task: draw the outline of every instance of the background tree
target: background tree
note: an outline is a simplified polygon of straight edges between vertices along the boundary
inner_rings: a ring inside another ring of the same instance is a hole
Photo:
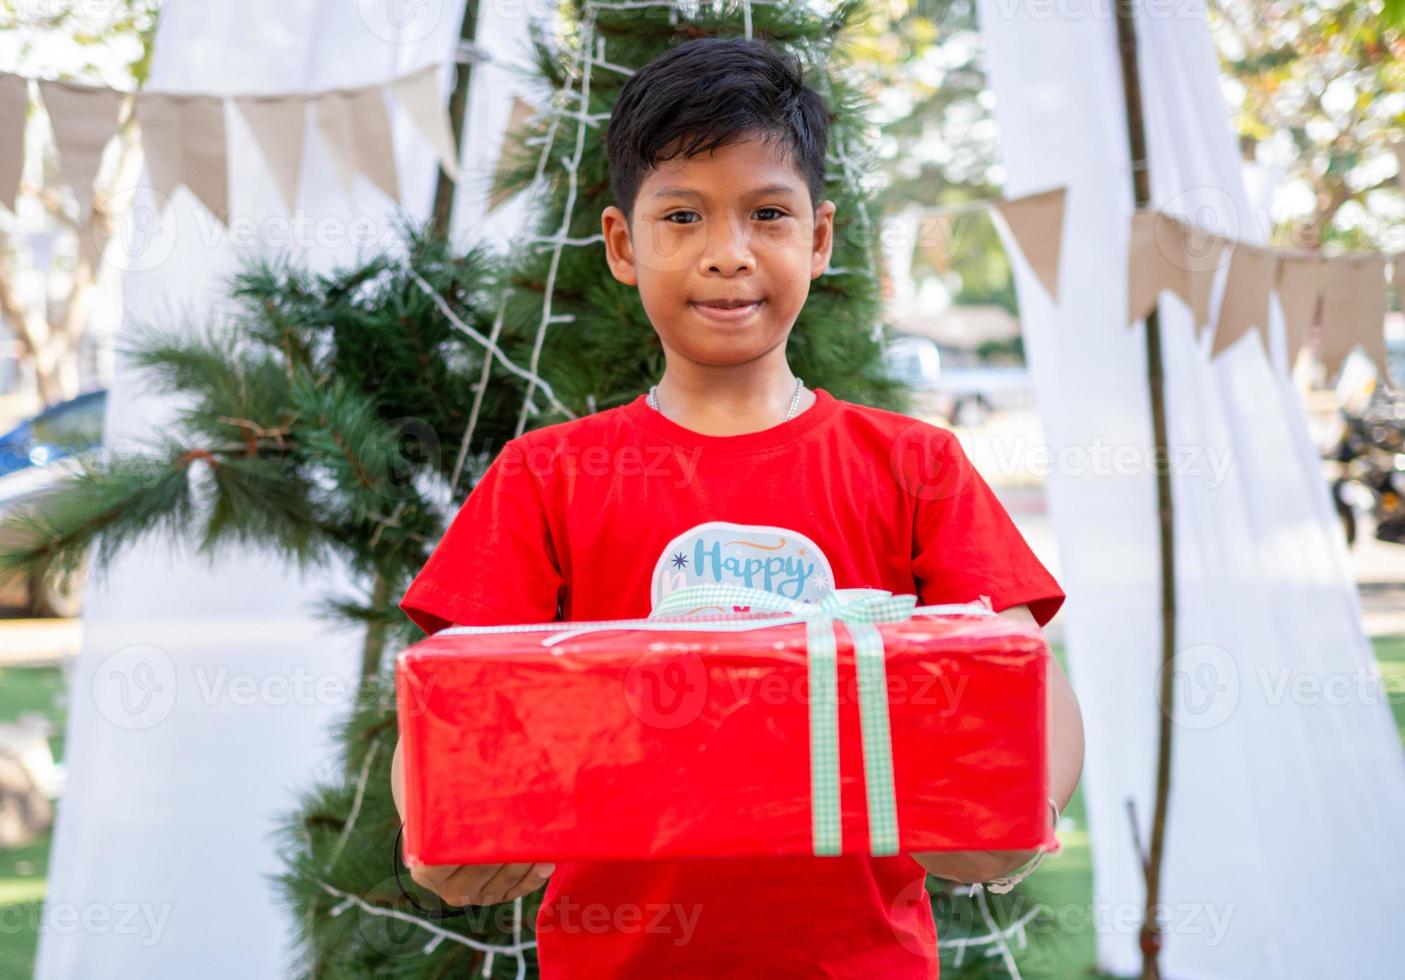
[[[1346,4],[1301,0],[1249,3],[1242,0],[1208,0],[1211,32],[1220,54],[1226,94],[1246,158],[1282,169],[1285,181],[1275,197],[1272,242],[1310,247],[1329,242],[1344,247],[1400,251],[1405,235],[1405,59],[1405,0],[1376,0]],[[881,0],[842,42],[847,56],[863,68],[880,127],[877,198],[881,214],[996,197],[1004,193],[992,99],[981,65],[982,45],[975,0]],[[914,276],[939,276],[956,303],[996,303],[1017,314],[1012,278],[999,238],[983,215],[958,218],[947,249],[914,253]]]
[[[975,0],[887,0],[869,5],[864,23],[844,39],[844,52],[860,69],[858,77],[874,105],[878,126],[876,192],[880,213],[894,216],[910,209],[952,205],[1002,196],[1003,170],[999,163],[997,129],[992,113],[994,101],[981,64],[982,44]],[[1009,263],[993,225],[983,213],[956,217],[943,236],[927,236],[932,247],[914,249],[912,273],[917,280],[936,276],[955,304],[996,304],[1015,314],[1018,310]]]
[[[118,268],[104,269],[99,258],[129,208],[128,189],[136,185],[141,166],[140,144],[130,114],[117,128],[115,149],[96,178],[91,211],[80,219],[77,203],[59,168],[51,139],[32,132],[29,146],[44,147],[38,182],[22,182],[16,215],[0,209],[0,313],[33,380],[40,401],[47,406],[105,379],[102,358],[93,355],[84,372],[82,355],[91,348],[90,312],[103,275],[121,275]],[[147,80],[160,0],[118,0],[103,4],[37,4],[0,2],[0,34],[12,40],[17,59],[11,70],[28,75],[106,85],[121,90],[139,90]],[[30,102],[30,117],[36,116],[36,103]],[[53,73],[55,63],[66,67]]]
[[[1282,168],[1286,181],[1275,196],[1273,243],[1313,248],[1323,244],[1400,251],[1405,231],[1405,154],[1398,156],[1391,147],[1405,140],[1405,4],[1397,0],[1339,4],[1305,0],[1280,0],[1265,4],[1211,0],[1211,23],[1227,81],[1226,87],[1245,158]]]

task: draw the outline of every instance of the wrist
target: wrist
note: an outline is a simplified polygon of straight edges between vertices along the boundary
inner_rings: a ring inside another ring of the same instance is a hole
[[[1047,800],[1051,811],[1052,820],[1048,836],[1052,843],[1052,847],[1043,845],[1035,849],[1025,861],[1006,871],[979,883],[988,888],[992,893],[1001,894],[1008,892],[1037,869],[1046,854],[1059,849],[1058,842],[1053,836],[1056,829],[1060,813],[1059,806],[1052,797]]]
[[[988,872],[981,880],[988,881],[1010,875],[1028,864],[1044,852],[1041,847],[1032,849],[1004,851],[989,851],[985,852],[991,859]]]
[[[1036,868],[1044,855],[1059,850],[1056,840],[1053,846],[1019,850],[948,851],[914,852],[909,855],[929,873],[937,877],[966,884],[989,883],[994,892],[1007,891]],[[1059,809],[1052,797],[1049,801],[1052,823],[1050,829],[1051,838],[1059,816]]]
[[[964,884],[972,884],[997,878],[1020,867],[1036,855],[1038,851],[1011,851],[978,850],[966,851],[913,852],[909,855],[930,874],[943,879]]]

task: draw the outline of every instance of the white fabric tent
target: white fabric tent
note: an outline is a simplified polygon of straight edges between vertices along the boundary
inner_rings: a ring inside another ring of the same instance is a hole
[[[1172,447],[1180,615],[1173,770],[1163,882],[1164,975],[1174,980],[1399,976],[1398,930],[1405,889],[1405,764],[1371,649],[1362,631],[1358,599],[1299,398],[1283,365],[1282,317],[1274,310],[1272,367],[1253,333],[1211,362],[1209,331],[1197,342],[1184,305],[1163,295],[1161,313]],[[1058,305],[1051,302],[1021,259],[1014,260],[1026,343],[1051,456],[1066,461],[1048,479],[1049,504],[1069,599],[1064,614],[1071,678],[1084,708],[1089,743],[1084,778],[1094,859],[1094,908],[1100,967],[1121,976],[1139,971],[1137,932],[1145,893],[1126,808],[1133,801],[1143,843],[1148,842],[1154,789],[1159,641],[1159,574],[1153,470],[1141,460],[1151,443],[1143,325],[1125,326],[1127,242],[1133,192],[1112,4],[1043,8],[983,0],[980,13],[1010,198],[1061,184],[1070,187]],[[1236,238],[1262,243],[1266,229],[1249,208],[1202,3],[1192,0],[1138,19],[1153,204]]]
[[[351,588],[344,568],[301,575],[258,553],[229,553],[209,566],[187,544],[143,541],[87,592],[83,646],[74,672],[67,737],[68,786],[59,808],[36,975],[41,978],[274,977],[288,973],[293,924],[268,877],[282,872],[271,833],[304,787],[334,764],[331,726],[351,708],[360,656],[360,633],[333,631],[310,616],[310,604],[329,591]],[[163,6],[149,88],[229,94],[307,90],[382,82],[429,63],[444,65],[439,80],[447,93],[462,4],[413,5],[273,0],[173,0]],[[392,202],[361,177],[351,198],[344,196],[310,121],[296,218],[289,215],[239,113],[228,106],[232,214],[261,243],[290,241],[298,256],[320,269],[351,261],[357,252],[352,217],[373,219],[377,237],[391,229]],[[200,324],[220,308],[225,277],[235,271],[239,255],[187,191],[179,190],[162,222],[133,220],[134,239],[108,259],[126,263],[124,335],[131,323]],[[492,64],[478,68],[470,101],[467,179],[456,203],[456,239],[509,237],[521,216],[521,201],[504,206],[485,223],[482,193],[520,79]],[[175,407],[154,395],[120,361],[108,404],[106,444],[118,448],[151,434]],[[393,137],[406,213],[426,217],[433,196],[436,164],[432,150],[393,102]],[[485,8],[478,38],[503,58],[525,60],[529,4]],[[136,190],[138,218],[151,218],[152,192]]]

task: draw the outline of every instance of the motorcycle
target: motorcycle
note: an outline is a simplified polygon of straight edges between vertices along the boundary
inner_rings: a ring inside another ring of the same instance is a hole
[[[1328,456],[1339,464],[1340,470],[1333,483],[1333,500],[1344,529],[1349,546],[1355,544],[1359,513],[1368,512],[1374,517],[1376,539],[1391,543],[1405,543],[1405,398],[1379,386],[1359,412],[1342,411],[1342,434]]]

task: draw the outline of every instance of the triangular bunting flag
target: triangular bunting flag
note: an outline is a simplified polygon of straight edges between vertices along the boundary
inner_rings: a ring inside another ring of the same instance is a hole
[[[152,92],[140,92],[136,98],[136,112],[142,135],[143,152],[154,188],[169,201],[179,186],[185,185],[220,222],[227,222],[229,218],[227,144],[223,98]]]
[[[1306,339],[1317,320],[1317,309],[1322,287],[1322,257],[1316,254],[1308,255],[1283,255],[1278,257],[1275,285],[1284,314],[1287,368],[1291,372]]]
[[[49,116],[59,157],[60,168],[78,200],[80,224],[86,220],[92,201],[93,185],[99,169],[103,150],[116,131],[119,113],[126,94],[111,89],[58,81],[40,80],[38,84],[42,101]]]
[[[530,122],[537,112],[532,104],[519,97],[514,97],[508,122],[504,130],[499,149],[498,165],[509,159],[509,154],[513,152],[519,140],[527,130]],[[487,209],[491,213],[512,196],[500,188],[495,187],[490,190]]]
[[[24,77],[0,72],[0,202],[14,214],[24,164],[26,119],[28,103],[28,83]]]
[[[1337,376],[1347,355],[1359,343],[1373,361],[1382,377],[1388,377],[1383,331],[1386,308],[1384,273],[1386,264],[1383,256],[1372,254],[1354,254],[1327,257],[1325,268],[1323,294],[1321,356],[1329,383]]]
[[[1194,321],[1194,332],[1198,336],[1208,324],[1211,291],[1216,273],[1231,242],[1221,236],[1184,221],[1176,220],[1180,227],[1182,246],[1182,260],[1177,263],[1181,288],[1172,287],[1191,310]]]
[[[346,195],[351,193],[356,169],[356,146],[349,107],[342,91],[321,93],[312,100],[315,121],[324,147]]]
[[[443,170],[456,183],[460,177],[460,167],[455,148],[449,114],[440,94],[438,79],[439,66],[430,65],[420,70],[393,80],[387,86],[404,108],[415,126],[435,150]]]
[[[1168,289],[1175,293],[1190,309],[1197,334],[1208,320],[1210,293],[1215,275],[1228,241],[1220,236],[1156,211],[1142,210],[1133,213],[1129,246],[1128,295],[1128,324],[1145,317],[1155,306],[1161,290]]]
[[[251,130],[265,163],[278,186],[286,208],[291,212],[296,208],[305,136],[306,98],[302,96],[245,96],[232,99]]]
[[[181,182],[182,168],[180,145],[180,114],[176,96],[151,92],[138,92],[135,97],[135,113],[141,133],[144,161],[154,189],[168,201]]]
[[[398,204],[399,194],[389,119],[381,87],[331,91],[318,96],[312,101],[319,131],[346,193],[351,194],[355,173],[362,173]]]
[[[1128,297],[1127,320],[1129,326],[1147,316],[1156,305],[1161,290],[1169,287],[1169,264],[1157,240],[1157,228],[1161,216],[1153,211],[1137,211],[1132,216],[1128,255]]]
[[[358,168],[392,200],[399,204],[400,196],[391,122],[382,85],[351,91],[348,97],[357,143]]]
[[[217,97],[194,96],[187,98],[182,108],[182,143],[184,171],[183,182],[218,220],[227,223],[229,215],[229,184],[224,100]]]
[[[1393,262],[1392,279],[1397,297],[1397,305],[1405,310],[1405,252],[1395,254]],[[1393,386],[1405,386],[1405,377],[1389,378],[1389,383]],[[1405,164],[1404,159],[1401,164]],[[1404,148],[1405,144],[1401,144]]]
[[[1269,352],[1268,323],[1269,300],[1273,284],[1275,268],[1273,253],[1267,248],[1245,243],[1236,243],[1231,257],[1227,280],[1213,341],[1212,356],[1217,355],[1234,343],[1252,328],[1258,327],[1265,352]]]
[[[1357,268],[1361,292],[1360,296],[1359,341],[1363,350],[1374,364],[1379,379],[1386,384],[1390,383],[1389,357],[1385,340],[1385,319],[1388,307],[1385,279],[1386,263],[1384,256],[1372,255]]]
[[[1058,280],[1062,233],[1068,189],[1061,187],[1011,200],[994,201],[992,206],[1005,222],[1029,265],[1054,302],[1058,302]]]
[[[1355,269],[1349,256],[1332,256],[1325,259],[1323,278],[1323,300],[1319,346],[1319,355],[1323,363],[1328,385],[1334,380],[1346,356],[1355,346],[1359,312],[1357,306]]]

